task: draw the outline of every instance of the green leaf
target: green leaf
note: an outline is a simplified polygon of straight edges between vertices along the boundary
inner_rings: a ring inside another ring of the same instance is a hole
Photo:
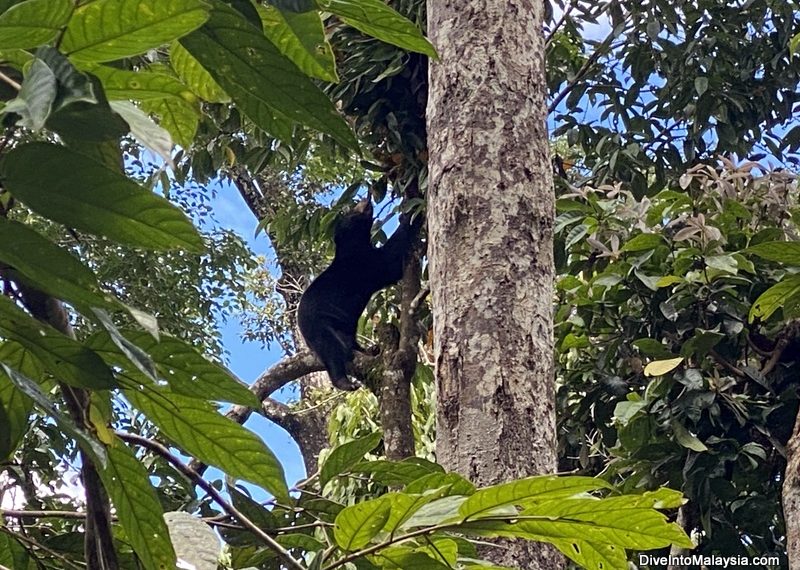
[[[745,252],[754,254],[769,260],[793,266],[800,266],[800,242],[772,241],[757,244],[746,249]]]
[[[694,435],[681,423],[675,419],[670,420],[670,426],[677,442],[682,446],[696,452],[703,452],[708,451],[708,447],[698,438]]]
[[[352,132],[326,95],[257,29],[251,25],[238,13],[218,0],[214,0],[210,21],[199,30],[181,39],[181,43],[200,63],[232,98],[246,116],[258,126],[273,135],[285,140],[286,132],[275,133],[274,129],[288,119],[329,134],[345,146],[356,150],[358,145]]]
[[[106,96],[111,100],[129,100],[144,101],[152,99],[174,98],[190,102],[195,100],[193,93],[181,81],[169,74],[149,71],[133,71],[118,69],[105,65],[92,65],[87,70],[101,80]]]
[[[371,474],[373,479],[387,486],[406,485],[431,473],[442,473],[443,469],[436,464],[417,458],[409,458],[399,462],[382,460],[360,463],[350,467],[350,472]]]
[[[51,327],[37,321],[24,312],[5,296],[0,296],[0,334],[8,339],[16,341],[34,354],[51,374],[70,385],[83,388],[96,389],[106,389],[114,387],[116,383],[111,371],[98,355],[74,340],[60,333]]]
[[[70,0],[27,0],[11,7],[0,16],[0,49],[28,49],[47,43],[56,38],[59,31],[68,21],[72,12],[73,4]]]
[[[632,550],[646,550],[666,547],[672,545],[693,549],[693,543],[680,527],[667,521],[663,514],[628,497],[624,496],[603,499],[587,498],[563,499],[539,503],[525,509],[516,517],[509,517],[510,522],[490,519],[470,521],[459,527],[465,533],[491,537],[515,537],[549,542],[586,541],[596,545],[609,545]]]
[[[374,556],[374,561],[378,563],[381,569],[386,570],[451,570],[456,567],[455,564],[444,563],[439,560],[435,550],[431,549],[428,554],[406,546],[393,546],[379,551]]]
[[[279,50],[307,75],[326,81],[335,83],[339,81],[333,51],[326,37],[320,14],[316,11],[309,11],[301,13],[280,11],[276,7],[257,5],[265,34]]]
[[[709,81],[707,77],[696,77],[694,80],[694,84],[695,90],[698,96],[702,96],[708,89]]]
[[[53,104],[56,98],[56,78],[52,70],[41,59],[34,59],[27,71],[19,92],[16,98],[8,102],[2,110],[2,114],[15,113],[20,115],[19,125],[36,132],[42,129],[51,112]]]
[[[4,372],[0,371],[0,402],[6,413],[6,418],[3,424],[3,431],[7,433],[7,448],[9,454],[13,452],[29,428],[29,418],[33,405],[32,399],[16,386]],[[7,341],[0,345],[0,362],[5,362],[11,368],[18,371],[28,378],[42,378],[44,370],[32,354],[16,342]],[[7,457],[0,453],[0,462]]]
[[[35,403],[43,412],[51,417],[60,429],[71,436],[80,444],[82,449],[91,455],[98,467],[102,467],[108,462],[105,447],[88,433],[74,424],[70,418],[63,414],[53,402],[48,398],[35,381],[8,366],[5,362],[0,362],[0,368],[16,387]]]
[[[171,543],[168,529],[163,517],[163,511],[157,495],[150,482],[148,473],[139,459],[120,441],[116,440],[113,445],[107,447],[108,461],[105,469],[100,470],[100,476],[114,506],[120,524],[125,531],[126,537],[144,567],[148,569],[170,570],[176,567],[176,556]]]
[[[768,289],[758,297],[752,306],[749,315],[749,323],[757,319],[765,320],[791,300],[800,294],[800,275],[793,275],[782,280]]]
[[[219,468],[232,477],[246,480],[261,486],[282,501],[289,501],[288,489],[281,464],[260,438],[237,423],[221,415],[216,407],[202,400],[187,397],[162,389],[148,389],[138,391],[127,389],[125,395],[132,405],[141,411],[160,429],[163,434],[188,453],[203,462]]]
[[[659,359],[665,359],[674,357],[674,354],[661,342],[655,339],[645,338],[634,340],[631,344],[640,351],[643,355]]]
[[[2,165],[5,187],[34,211],[55,221],[92,233],[103,235],[121,243],[151,249],[184,249],[195,252],[203,251],[202,239],[184,214],[166,200],[143,188],[123,175],[83,155],[61,146],[37,142],[20,146],[9,152]]]
[[[365,501],[346,508],[337,515],[334,524],[334,537],[338,545],[343,549],[347,551],[357,550],[370,542],[384,526],[390,514],[391,502],[381,497],[376,499]]]
[[[316,9],[316,4],[314,0],[267,0],[269,4],[270,4],[283,11],[300,12],[304,12]]]
[[[167,130],[172,136],[173,140],[182,147],[186,149],[191,148],[199,121],[199,112],[193,105],[182,99],[164,98],[143,101],[141,105],[142,109],[158,117],[160,126]]]
[[[260,402],[244,383],[238,380],[225,368],[206,359],[191,345],[177,338],[164,336],[157,340],[145,332],[128,330],[123,332],[125,338],[149,356],[158,368],[158,379],[168,383],[172,391],[185,396],[207,400],[223,401],[255,408],[260,407]],[[108,334],[100,333],[92,336],[88,342],[89,346],[108,361],[123,366],[119,361],[115,344]]]
[[[398,13],[381,0],[318,0],[320,8],[335,14],[348,24],[366,34],[385,42],[407,50],[421,53],[433,58],[438,57],[435,50],[416,25]]]
[[[789,42],[789,49],[792,56],[796,55],[800,49],[800,32],[791,38]]]
[[[160,0],[96,0],[77,8],[70,19],[60,47],[72,60],[98,62],[111,61],[140,54],[179,38],[196,29],[206,21],[208,16],[208,4],[202,0],[171,0],[167,2]]]
[[[170,63],[174,71],[185,85],[194,93],[205,101],[223,103],[230,101],[230,97],[200,64],[177,40],[170,46]]]
[[[543,501],[555,498],[565,498],[596,489],[611,488],[609,484],[598,478],[576,476],[564,477],[553,475],[545,475],[532,477],[484,488],[477,491],[460,507],[459,514],[465,519],[488,514],[502,507],[533,501]]]
[[[321,490],[334,477],[340,474],[360,461],[364,455],[375,448],[382,438],[382,432],[373,432],[373,433],[358,439],[343,444],[333,449],[325,461],[320,470],[319,480]]]
[[[577,539],[570,540],[551,539],[550,542],[571,560],[588,569],[619,570],[627,570],[629,567],[626,554],[624,549],[611,544],[597,544],[575,538]]]
[[[84,265],[75,257],[26,225],[0,217],[0,260],[30,280],[39,290],[75,305],[84,305],[90,307],[120,308],[120,306],[112,297],[101,290],[93,271]]]
[[[622,248],[622,251],[632,252],[645,251],[651,250],[664,243],[664,239],[660,234],[648,233],[644,233],[638,235],[626,242]]]

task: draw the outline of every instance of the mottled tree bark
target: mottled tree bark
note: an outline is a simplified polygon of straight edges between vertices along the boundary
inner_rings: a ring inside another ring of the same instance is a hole
[[[782,489],[782,501],[786,528],[787,554],[790,568],[800,568],[800,414],[798,414],[791,437],[787,444],[787,463],[785,471],[785,477]]]
[[[556,464],[552,341],[554,203],[545,119],[544,39],[542,34],[543,2],[539,0],[428,0],[428,34],[441,58],[431,63],[428,114],[430,169],[428,201],[429,270],[434,318],[434,349],[439,392],[437,452],[438,461],[482,486],[534,474],[553,472]],[[499,564],[522,568],[559,568],[561,558],[548,546],[503,543],[505,547],[486,554]]]

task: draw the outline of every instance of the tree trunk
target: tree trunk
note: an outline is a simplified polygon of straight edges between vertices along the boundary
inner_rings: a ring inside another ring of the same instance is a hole
[[[798,413],[792,434],[787,444],[787,462],[784,482],[782,488],[782,501],[786,528],[787,554],[790,568],[800,568],[800,413]]]
[[[480,1],[428,0],[428,33],[441,59],[432,63],[429,78],[428,134],[430,147],[428,210],[430,277],[434,323],[434,351],[439,392],[437,454],[440,463],[482,486],[528,475],[553,472],[556,464],[552,341],[554,201],[547,138],[542,22],[544,8],[541,0],[486,0]],[[552,568],[560,566],[560,558],[553,549],[516,543],[488,555],[496,563],[523,568]]]

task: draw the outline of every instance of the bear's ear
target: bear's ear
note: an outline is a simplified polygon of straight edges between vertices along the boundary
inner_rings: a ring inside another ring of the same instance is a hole
[[[352,212],[361,215],[368,215],[371,217],[373,213],[373,209],[371,201],[368,196],[356,204],[353,208]]]

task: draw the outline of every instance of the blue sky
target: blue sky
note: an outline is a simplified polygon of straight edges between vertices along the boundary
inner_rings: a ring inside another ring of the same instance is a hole
[[[224,347],[230,352],[228,367],[243,381],[250,385],[266,369],[278,361],[282,357],[280,352],[275,346],[268,350],[256,342],[244,342],[241,337],[242,327],[235,317],[221,327]],[[232,230],[245,239],[253,251],[268,258],[272,257],[271,247],[263,232],[255,237],[257,221],[235,188],[227,183],[219,185],[217,196],[211,201],[219,226]],[[256,432],[277,456],[283,465],[286,473],[288,483],[292,485],[306,475],[299,449],[288,433],[258,414],[253,414],[246,424],[248,428]],[[259,501],[267,498],[267,494],[248,486]],[[209,476],[213,478],[221,476],[220,472],[209,470]],[[288,392],[279,398],[284,401],[288,396]]]

